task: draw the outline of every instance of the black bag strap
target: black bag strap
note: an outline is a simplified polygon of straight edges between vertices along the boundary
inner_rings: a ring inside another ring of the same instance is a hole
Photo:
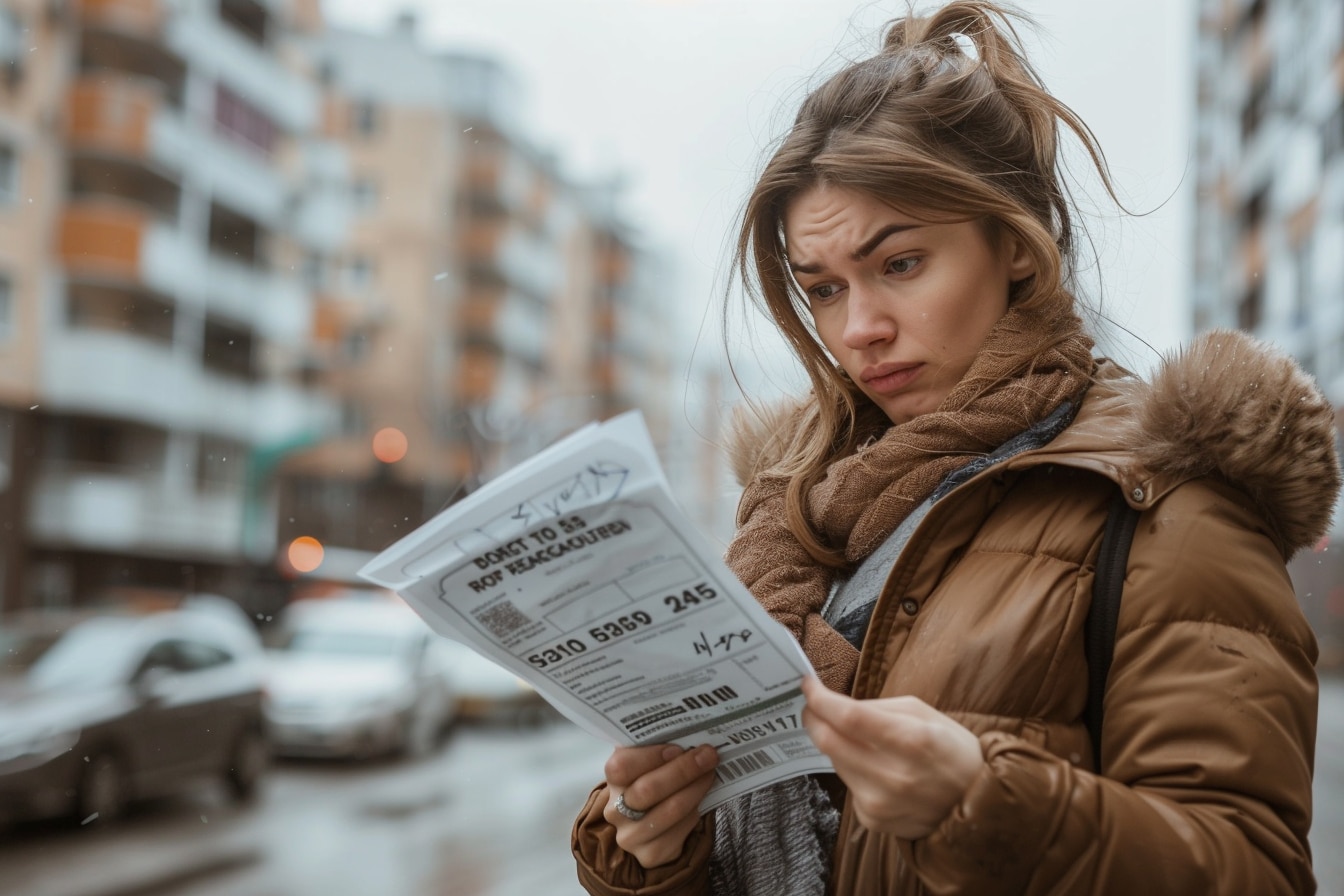
[[[1117,492],[1109,509],[1096,564],[1092,600],[1087,614],[1084,647],[1088,668],[1088,685],[1085,721],[1092,742],[1094,769],[1101,773],[1101,736],[1106,686],[1113,655],[1121,599],[1130,548],[1140,512],[1130,506],[1122,493]]]

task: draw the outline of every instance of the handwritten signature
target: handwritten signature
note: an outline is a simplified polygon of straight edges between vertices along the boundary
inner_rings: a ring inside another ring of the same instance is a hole
[[[702,654],[713,656],[717,653],[728,653],[736,643],[744,646],[754,634],[749,628],[738,631],[724,633],[719,636],[716,641],[711,642],[708,636],[702,630],[699,634],[699,638],[692,642],[697,656]]]

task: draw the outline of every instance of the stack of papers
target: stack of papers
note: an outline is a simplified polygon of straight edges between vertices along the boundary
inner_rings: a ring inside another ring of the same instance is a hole
[[[378,555],[359,572],[362,578],[397,591],[438,633],[465,643],[530,683],[564,715],[596,737],[617,745],[675,743],[688,748],[710,742],[720,753],[716,784],[700,807],[704,812],[742,793],[800,774],[832,770],[802,728],[801,679],[813,673],[795,638],[767,614],[676,505],[640,413],[632,411],[601,424],[590,424],[497,478]]]

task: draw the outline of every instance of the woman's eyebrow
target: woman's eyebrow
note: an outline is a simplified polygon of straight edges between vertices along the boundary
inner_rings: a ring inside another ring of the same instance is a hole
[[[893,234],[924,227],[924,224],[890,224],[881,228],[864,242],[851,255],[852,260],[861,261],[869,255],[889,237]],[[788,265],[795,274],[815,274],[821,271],[820,265],[806,262],[796,262],[791,260]]]
[[[881,228],[858,248],[850,257],[855,261],[861,261],[869,255],[884,241],[893,234],[926,226],[921,224],[891,224]]]

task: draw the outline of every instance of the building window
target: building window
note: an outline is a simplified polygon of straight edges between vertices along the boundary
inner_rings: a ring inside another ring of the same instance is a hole
[[[248,463],[247,449],[245,445],[234,440],[221,437],[202,435],[197,443],[197,488],[202,491],[237,491],[243,484]]]
[[[217,133],[235,143],[269,157],[275,149],[278,137],[278,127],[268,116],[239,95],[222,84],[216,84],[215,123]]]
[[[368,355],[369,343],[369,336],[362,330],[354,330],[346,334],[342,342],[343,361],[352,364],[362,361]]]
[[[262,46],[266,45],[269,28],[268,14],[264,5],[253,0],[220,0],[219,15],[221,20],[232,27],[236,32],[253,42]]]
[[[1269,187],[1265,184],[1248,198],[1241,210],[1241,228],[1243,234],[1251,234],[1259,231],[1264,222],[1268,200]]]
[[[356,210],[365,211],[372,209],[377,205],[378,191],[376,182],[368,177],[355,180],[351,186],[351,194]]]
[[[366,290],[372,285],[374,270],[373,262],[365,256],[357,256],[348,260],[345,271],[345,279],[349,288],[358,291]]]
[[[9,205],[17,202],[19,191],[19,165],[17,151],[13,145],[6,143],[0,143],[0,205]]]
[[[10,342],[14,336],[15,326],[14,318],[15,314],[13,292],[14,294],[13,281],[7,273],[0,273],[0,343]]]
[[[12,473],[14,450],[14,433],[15,427],[14,412],[7,409],[0,409],[0,491],[8,490],[12,477]]]
[[[205,325],[202,355],[203,365],[208,371],[252,381],[259,377],[255,347],[254,335],[249,331],[221,321],[207,320]]]
[[[1260,128],[1269,106],[1270,82],[1267,74],[1260,77],[1251,87],[1247,100],[1241,111],[1241,128],[1243,141],[1249,141]]]
[[[0,80],[11,90],[17,87],[22,79],[25,56],[25,33],[28,29],[20,20],[16,14],[8,9],[0,9]]]
[[[326,285],[326,275],[325,258],[318,252],[308,252],[304,257],[302,269],[303,281],[309,288],[320,289]]]
[[[1296,289],[1294,313],[1294,325],[1299,328],[1307,327],[1311,323],[1312,293],[1314,285],[1314,265],[1312,236],[1308,233],[1296,250],[1294,260],[1296,279]]]
[[[352,128],[355,133],[362,136],[369,136],[375,134],[378,129],[378,109],[374,103],[367,101],[355,101],[352,106],[351,115]]]
[[[1344,148],[1344,102],[1337,104],[1324,125],[1323,132],[1323,145],[1325,157],[1328,159],[1340,153]]]
[[[1263,288],[1261,278],[1255,274],[1255,279],[1244,295],[1242,300],[1238,307],[1238,329],[1255,334],[1261,322],[1263,310]]]
[[[341,404],[341,416],[339,425],[341,434],[348,436],[356,436],[365,434],[368,429],[368,423],[362,408],[358,401],[348,400]]]

